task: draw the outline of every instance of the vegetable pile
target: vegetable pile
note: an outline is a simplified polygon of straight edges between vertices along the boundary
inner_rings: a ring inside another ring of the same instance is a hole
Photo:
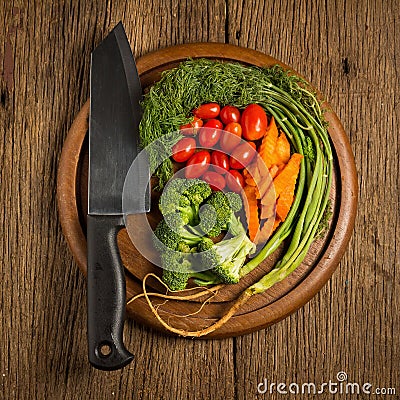
[[[162,148],[150,153],[151,166],[157,166],[158,190],[162,190],[173,174],[172,158],[165,161],[164,154],[174,154],[174,162],[186,163],[185,178],[178,180],[178,186],[191,182],[195,196],[179,189],[179,200],[166,189],[175,179],[166,186],[159,205],[164,217],[154,234],[165,247],[159,249],[165,269],[163,279],[170,289],[177,290],[186,287],[187,280],[193,276],[198,284],[234,283],[254,269],[285,241],[285,253],[270,272],[245,290],[221,319],[209,327],[191,332],[173,327],[161,318],[149,299],[155,293],[147,293],[143,284],[148,304],[160,323],[170,331],[186,336],[203,336],[221,327],[235,312],[254,295],[261,293],[286,277],[301,264],[314,240],[325,232],[330,215],[329,205],[333,160],[327,127],[319,101],[305,81],[278,66],[267,68],[250,67],[239,64],[200,59],[185,61],[176,68],[166,71],[145,97],[143,104],[144,113],[140,128],[142,146],[146,147],[156,139],[166,137]],[[234,201],[225,201],[241,191],[244,196],[249,238],[242,233],[246,231],[240,220],[209,225],[206,212],[202,213],[200,207],[207,203],[215,206],[214,215],[224,204],[231,203],[229,217],[235,219]],[[211,270],[198,272],[192,265],[188,265],[186,255],[194,253],[211,266]],[[199,294],[186,296],[164,295],[168,299],[187,300],[218,290],[218,285],[203,289]],[[254,251],[254,243],[262,243],[272,230],[273,234],[257,254],[246,263],[246,256]],[[227,231],[228,235],[219,244],[209,239],[221,231]],[[244,238],[236,251],[231,250],[230,246],[238,236]],[[265,179],[260,159],[269,172],[273,185]],[[220,133],[221,125],[224,130],[231,132],[227,140]],[[226,187],[231,191],[228,196],[218,190]],[[275,198],[273,211],[269,200],[272,194]],[[229,158],[221,156],[220,151],[230,154]],[[196,147],[212,147],[211,151]],[[252,153],[260,156],[253,159]]]
[[[273,229],[286,219],[294,199],[295,186],[303,156],[298,153],[291,154],[290,144],[284,132],[278,130],[274,117],[269,118],[262,107],[254,103],[245,107],[242,113],[238,108],[230,105],[222,107],[216,103],[206,103],[193,110],[193,122],[180,127],[182,133],[185,137],[179,140],[172,148],[172,159],[178,163],[183,163],[186,179],[200,178],[209,183],[213,190],[224,190],[227,186],[229,190],[240,193],[243,188],[246,197],[247,215],[250,239],[256,243],[265,242]],[[257,150],[260,157],[255,157]],[[269,179],[264,175],[269,173]],[[271,220],[275,218],[271,226]]]

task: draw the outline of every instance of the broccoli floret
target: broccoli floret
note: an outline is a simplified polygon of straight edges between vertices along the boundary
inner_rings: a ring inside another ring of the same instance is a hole
[[[205,237],[198,243],[197,248],[198,252],[202,252],[206,251],[210,249],[214,246],[214,242],[210,239],[206,237]]]
[[[191,222],[195,219],[197,214],[197,210],[193,207],[192,207],[191,203],[187,197],[182,194],[187,189],[188,185],[188,181],[184,179],[173,179],[165,188],[159,202],[159,208],[164,217],[171,215],[174,218],[179,216],[182,221],[183,225],[187,224]]]
[[[241,198],[239,194],[232,192],[226,192],[225,195],[231,208],[234,213],[238,212],[242,209],[243,205],[242,199]]]
[[[154,240],[154,244],[157,249],[162,252],[164,249],[162,245],[161,247],[159,241],[168,248],[173,250],[177,250],[178,245],[181,243],[181,239],[179,235],[173,230],[168,225],[165,220],[161,220],[154,231],[155,237],[160,241]]]
[[[200,212],[200,229],[206,233],[211,237],[216,237],[224,230],[233,230],[232,234],[237,235],[235,227],[237,223],[234,213],[240,211],[243,206],[242,200],[238,194],[231,192],[225,193],[218,191],[213,193],[206,201]]]
[[[199,206],[199,205],[213,193],[209,185],[205,181],[198,179],[192,179],[188,181],[190,186],[184,191],[183,195],[187,197],[191,204]]]
[[[193,271],[192,264],[187,254],[181,254],[176,252],[169,251],[162,253],[161,259],[162,265],[164,269],[162,277],[163,282],[168,286],[170,290],[177,291],[185,289],[190,278],[194,278],[196,284],[202,286],[219,283],[221,282],[216,275],[209,271],[199,272]]]
[[[154,232],[156,238],[160,241],[154,240],[155,247],[162,253],[166,249],[158,242],[160,242],[168,248],[175,251],[187,252],[187,253],[191,251],[191,247],[196,245],[202,238],[198,235],[190,232],[183,226],[179,227],[179,229],[172,229],[164,219],[160,221]]]
[[[213,270],[216,275],[225,283],[235,283],[239,282],[240,276],[239,272],[246,260],[247,256],[255,251],[255,245],[245,234],[242,238],[242,243],[230,261],[219,265]],[[241,236],[238,236],[234,238],[228,240],[235,240]]]
[[[206,285],[219,283],[221,281],[210,271],[196,272],[194,266],[195,256],[192,252],[196,252],[198,243],[204,239],[200,236],[190,232],[183,226],[175,231],[170,228],[164,218],[157,226],[154,232],[155,236],[158,240],[154,240],[155,247],[160,253],[161,264],[164,269],[162,278],[171,290],[182,290],[187,286],[187,281],[191,278],[195,278],[195,282],[199,285]],[[199,257],[197,260],[202,261]],[[191,256],[194,258],[189,258]]]
[[[217,215],[216,211],[214,207],[208,204],[205,204],[201,206],[199,213],[200,221],[198,227],[199,230],[205,234],[209,235],[210,237],[214,237],[218,236],[221,232],[221,228],[219,222],[217,222]]]
[[[172,219],[172,223],[168,221],[171,227],[189,224],[190,225],[196,225],[198,222],[199,206],[212,192],[210,186],[205,182],[199,179],[188,180],[188,179],[177,178],[171,181],[164,190],[159,202],[159,208],[164,217]],[[179,215],[182,221],[176,220]]]
[[[197,244],[198,251],[202,252],[203,262],[206,263],[221,280],[222,282],[230,284],[239,282],[240,277],[239,272],[245,261],[247,256],[255,251],[255,245],[247,236],[242,226],[242,233],[230,239],[224,240],[215,244],[209,239],[204,239]]]
[[[180,267],[182,271],[191,266],[184,263],[183,264],[183,260],[179,253],[166,252],[162,254],[161,259],[163,270],[162,281],[168,286],[170,290],[176,291],[185,289],[188,281],[189,277],[188,273],[175,270]]]

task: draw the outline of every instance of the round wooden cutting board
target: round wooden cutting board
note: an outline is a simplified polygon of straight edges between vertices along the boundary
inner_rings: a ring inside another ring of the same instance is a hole
[[[338,118],[333,112],[327,112],[325,116],[329,124],[329,133],[333,144],[335,161],[331,198],[333,206],[333,216],[329,231],[324,239],[315,241],[302,265],[286,279],[271,288],[263,294],[253,296],[224,326],[206,337],[220,338],[240,335],[264,328],[286,317],[301,307],[315,295],[329,279],[336,268],[346,248],[353,229],[357,204],[357,179],[354,159],[348,139]],[[86,250],[87,179],[88,163],[88,124],[89,104],[88,100],[78,114],[67,136],[60,161],[58,175],[58,205],[63,232],[74,256],[82,272],[86,274],[87,263]],[[267,66],[278,64],[288,68],[277,60],[260,52],[225,44],[203,43],[176,46],[167,48],[148,54],[137,60],[137,66],[144,91],[159,79],[161,72],[176,66],[185,59],[207,58],[228,61],[237,61],[248,65]],[[159,314],[173,326],[191,331],[203,328],[213,323],[230,308],[232,302],[244,288],[255,282],[272,268],[280,253],[279,249],[271,258],[264,261],[258,268],[235,285],[227,285],[218,292],[200,312],[201,299],[189,302],[168,301],[167,303],[155,300],[155,304],[159,304]],[[126,269],[127,300],[142,292],[142,279],[149,272],[154,272],[160,275],[161,270],[151,264],[137,252],[125,229],[120,232],[118,239],[119,250]],[[129,304],[127,308],[128,316],[155,329],[164,330],[152,313],[145,299],[142,297]],[[153,278],[148,281],[148,291],[164,292],[163,288]]]

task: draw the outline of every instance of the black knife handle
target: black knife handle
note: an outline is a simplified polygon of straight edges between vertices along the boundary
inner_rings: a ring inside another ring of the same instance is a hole
[[[123,226],[123,218],[118,215],[88,215],[87,220],[88,264],[88,351],[90,363],[96,368],[104,370],[115,370],[123,367],[133,360],[133,356],[125,347],[123,343],[123,329],[125,316],[126,298],[126,289],[124,269],[117,245],[117,233]]]

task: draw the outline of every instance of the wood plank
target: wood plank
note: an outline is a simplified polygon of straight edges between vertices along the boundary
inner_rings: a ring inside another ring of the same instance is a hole
[[[322,91],[339,115],[350,138],[358,167],[360,200],[355,233],[340,267],[331,280],[309,304],[287,319],[263,332],[235,339],[237,376],[242,384],[238,386],[237,399],[255,398],[256,384],[265,377],[270,382],[321,382],[335,378],[338,371],[346,371],[350,382],[369,382],[378,387],[399,387],[399,376],[395,367],[400,364],[399,341],[394,333],[399,329],[398,299],[399,291],[399,259],[396,241],[399,221],[398,172],[399,145],[397,123],[399,119],[399,108],[395,95],[399,84],[397,47],[398,9],[395,2],[362,4],[358,2],[301,2],[298,6],[291,2],[269,2],[260,13],[266,17],[254,19],[247,5],[230,1],[235,16],[230,15],[228,36],[233,44],[244,45],[266,52],[292,66]],[[275,392],[270,399],[282,398]],[[331,398],[326,393],[319,398]],[[249,354],[256,355],[249,360]]]

